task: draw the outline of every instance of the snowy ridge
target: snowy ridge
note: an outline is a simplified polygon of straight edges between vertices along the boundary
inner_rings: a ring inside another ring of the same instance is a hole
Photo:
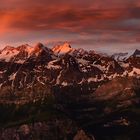
[[[8,62],[13,61],[17,63],[21,63],[21,64],[25,62],[25,60],[29,58],[31,55],[35,55],[37,56],[42,49],[41,46],[42,45],[44,44],[39,43],[35,46],[34,47],[27,44],[16,47],[7,46],[2,50],[0,52],[0,60],[3,61]]]
[[[67,43],[53,47],[52,49],[47,48],[44,44],[39,43],[33,47],[26,44],[20,46],[16,48],[8,46],[1,50],[0,57],[1,66],[0,69],[0,79],[1,77],[0,86],[1,88],[7,85],[18,88],[32,88],[32,86],[38,84],[44,85],[48,84],[66,86],[73,85],[73,83],[81,84],[86,83],[88,84],[93,83],[101,83],[105,81],[111,80],[117,77],[122,77],[131,76],[140,77],[140,57],[138,57],[138,49],[134,54],[136,55],[123,59],[126,54],[120,54],[119,60],[109,56],[103,54],[99,54],[94,51],[89,51],[82,49],[74,49]]]
[[[19,50],[17,50],[17,49],[13,47],[8,46],[6,47],[2,50],[0,52],[0,60],[5,60],[3,61],[9,62],[10,61],[12,57],[16,56],[19,52]]]
[[[115,53],[117,54],[113,54],[112,57],[113,58],[117,61],[123,61],[129,58],[131,55],[127,53]]]

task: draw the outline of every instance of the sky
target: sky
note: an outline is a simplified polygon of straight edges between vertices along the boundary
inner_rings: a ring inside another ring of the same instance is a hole
[[[5,0],[1,0],[0,3],[0,49],[7,45],[16,46],[23,44],[34,44],[40,41],[50,47],[63,42],[68,42],[75,48],[82,48],[90,50],[95,50],[108,53],[125,52],[132,51],[136,49],[140,49],[140,0],[68,0]]]

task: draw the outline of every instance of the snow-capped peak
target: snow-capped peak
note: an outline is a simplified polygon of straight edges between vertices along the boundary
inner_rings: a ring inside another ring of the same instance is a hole
[[[43,44],[39,42],[39,43],[36,44],[34,48],[37,49],[42,49],[42,48],[44,45]]]
[[[62,45],[58,45],[52,48],[52,51],[56,54],[63,54],[68,53],[74,50],[73,47],[72,49],[69,43],[65,43]]]
[[[7,46],[0,52],[5,51],[13,51],[15,48],[11,46]]]
[[[128,53],[116,53],[112,55],[112,58],[116,60],[117,61],[123,61],[129,58],[130,56],[130,54]]]
[[[16,57],[16,59],[23,59],[23,60],[30,57],[32,54],[36,54],[36,55],[43,49],[44,45],[40,43],[39,43],[33,47],[27,44],[24,44],[17,47],[6,46],[5,48],[0,51],[0,60],[2,60],[8,62],[14,59],[14,61]],[[18,55],[18,58],[17,57]]]
[[[43,44],[41,43],[37,43],[33,48],[32,46],[33,50],[32,53],[37,53],[41,51],[43,47]]]
[[[13,57],[19,53],[19,51],[17,50],[18,49],[10,46],[6,46],[5,48],[0,51],[0,60],[5,60],[3,61],[9,62],[11,59]]]
[[[140,57],[140,50],[136,49],[134,53],[133,54],[134,57]]]
[[[20,52],[23,52],[24,51],[28,53],[28,55],[30,55],[34,49],[33,47],[27,44],[25,44],[20,46],[16,48],[14,49],[16,49]]]

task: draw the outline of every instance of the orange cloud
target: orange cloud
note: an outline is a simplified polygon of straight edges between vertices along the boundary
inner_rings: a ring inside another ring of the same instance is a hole
[[[52,0],[51,2],[48,0],[35,0],[37,1],[29,0],[19,0],[6,0],[8,1],[1,0],[3,1],[1,6],[0,7],[1,10],[0,15],[1,20],[0,31],[1,34],[7,32],[11,30],[23,31],[42,30],[55,29],[59,29],[71,31],[87,32],[89,30],[99,29],[104,30],[116,30],[118,27],[118,30],[122,30],[131,29],[130,27],[124,26],[124,22],[121,26],[121,23],[123,20],[135,18],[140,18],[139,14],[140,10],[140,8],[135,5],[139,3],[135,0],[124,1],[118,0],[113,0],[115,1],[109,0],[100,1],[96,0],[86,0],[88,1],[82,0],[72,0],[68,2],[64,0],[60,0],[59,2],[56,0]]]
[[[96,42],[105,43],[119,43],[117,42],[124,43],[128,42],[131,43],[136,42],[140,42],[139,38],[140,24],[140,2],[137,0],[99,0],[73,0],[69,1],[63,0],[20,0],[1,0],[0,11],[1,24],[0,25],[0,36],[5,38],[5,40],[9,40],[10,37],[16,41],[24,38],[28,39],[30,34],[30,39],[37,38],[34,34],[37,34],[39,31],[39,37],[43,37],[41,34],[48,36],[52,36],[49,34],[53,34],[53,38],[57,32],[58,33],[61,34],[64,39],[71,34],[75,37],[70,36],[69,41],[77,43],[83,42],[93,44]],[[86,39],[80,38],[76,41],[74,39],[83,34],[87,36]],[[9,31],[11,36],[9,37]],[[21,37],[19,39],[19,33]]]

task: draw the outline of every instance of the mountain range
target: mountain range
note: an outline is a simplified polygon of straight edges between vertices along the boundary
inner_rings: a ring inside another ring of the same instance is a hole
[[[67,42],[61,45],[57,45],[52,48],[47,47],[41,43],[36,44],[34,47],[27,44],[16,47],[6,46],[4,49],[0,50],[0,112],[2,115],[0,118],[0,126],[4,126],[0,130],[0,139],[6,140],[10,137],[12,137],[10,140],[14,139],[12,134],[17,135],[23,139],[29,139],[30,136],[41,137],[37,140],[43,140],[40,135],[43,135],[44,139],[48,138],[52,139],[68,139],[69,135],[72,137],[69,139],[79,140],[84,137],[82,140],[93,140],[95,135],[95,140],[107,140],[114,136],[113,140],[119,140],[121,139],[116,139],[120,133],[122,138],[128,138],[125,134],[126,131],[131,131],[132,127],[134,132],[130,134],[130,138],[139,139],[138,134],[140,126],[139,122],[140,86],[140,50],[134,50],[133,54],[123,53],[118,53],[111,56],[104,54],[97,53],[95,50],[85,50],[81,48],[72,48],[70,44]],[[19,133],[22,128],[22,133],[28,133],[24,135]],[[58,138],[58,133],[62,135]],[[120,128],[121,132],[116,131]],[[58,132],[54,134],[57,128]],[[8,117],[10,113],[12,117]],[[20,122],[16,123],[18,119]],[[47,129],[49,133],[45,130]]]
[[[118,57],[116,60],[116,54],[111,57],[106,55],[99,54],[94,51],[89,51],[81,49],[74,49],[67,43],[53,47],[52,49],[45,47],[43,44],[39,43],[36,46],[32,47],[26,44],[20,46],[16,48],[8,46],[0,51],[0,81],[1,89],[6,86],[10,86],[15,89],[31,88],[34,85],[38,83],[42,85],[50,84],[66,86],[75,83],[81,84],[86,82],[88,83],[97,82],[101,82],[113,79],[113,78],[117,77],[134,76],[134,75],[139,76],[140,74],[140,56],[139,58],[140,51],[136,50],[133,54],[128,57],[125,57],[126,59],[119,60]],[[126,55],[121,53],[117,55],[119,58]]]

